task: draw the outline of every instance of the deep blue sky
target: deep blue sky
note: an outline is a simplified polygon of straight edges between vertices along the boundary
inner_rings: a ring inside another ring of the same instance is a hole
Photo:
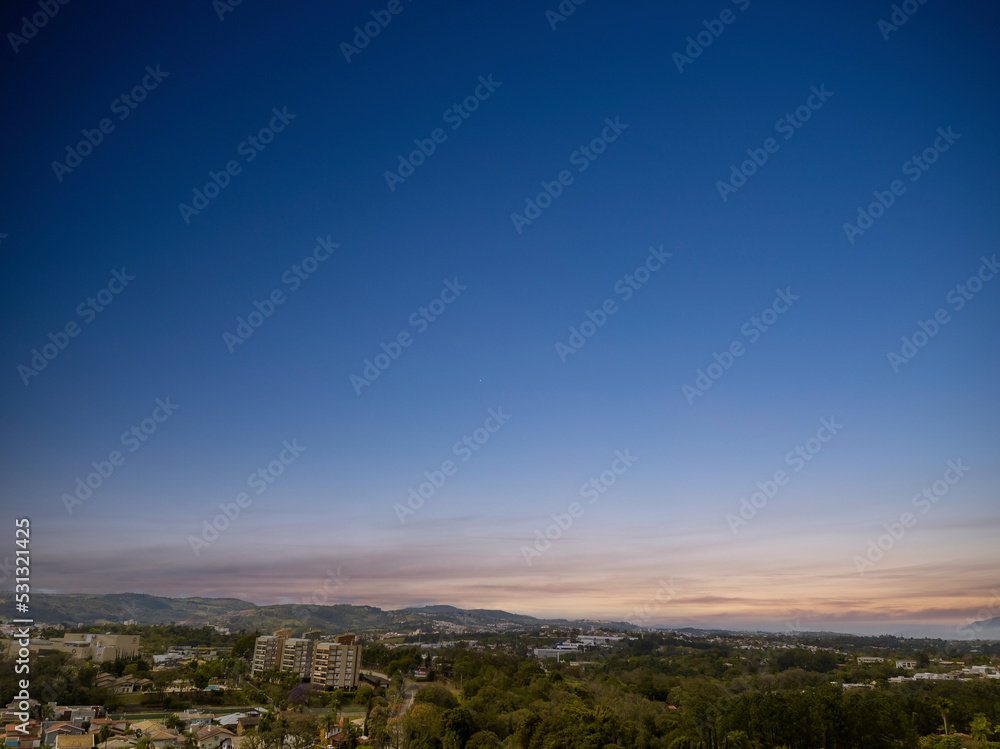
[[[945,297],[998,250],[996,5],[928,2],[886,40],[876,23],[892,14],[889,4],[701,3],[680,7],[587,1],[553,31],[544,13],[557,3],[463,4],[401,1],[402,11],[348,63],[339,47],[385,3],[269,4],[246,0],[220,21],[210,1],[180,7],[69,3],[16,52],[4,46],[2,239],[3,517],[32,516],[36,588],[74,592],[134,590],[173,595],[239,595],[261,603],[302,598],[321,586],[332,563],[350,578],[337,599],[393,606],[429,602],[620,618],[655,598],[660,580],[674,577],[678,593],[652,619],[750,625],[787,622],[890,631],[928,623],[951,628],[990,599],[997,563],[998,281],[988,281],[959,312]],[[341,247],[232,355],[222,337],[311,252],[319,235]],[[71,515],[60,498],[167,396],[180,407]],[[832,416],[845,428],[735,534],[727,515]],[[639,460],[530,567],[521,549],[580,496],[579,488],[628,448]],[[681,390],[774,301],[777,288],[801,297],[706,393],[689,404]],[[190,540],[294,437],[307,450],[210,545],[194,555]],[[959,457],[973,469],[861,575],[855,558]],[[575,179],[535,222],[518,234],[509,216],[566,168]],[[951,319],[912,361],[894,372],[886,356],[941,307]],[[393,506],[449,457],[460,471],[401,524]],[[360,396],[348,380],[402,330],[414,343]],[[565,364],[554,348],[610,296],[619,311]],[[842,226],[898,178],[907,191],[852,245]],[[186,225],[177,208],[233,158],[243,171]],[[383,174],[439,126],[448,139],[393,192]],[[773,136],[781,148],[735,193],[722,201],[716,183]],[[71,320],[83,329],[27,386],[17,368]],[[50,166],[107,116],[115,129],[60,183]],[[468,462],[456,458],[451,445],[483,424],[491,407],[512,416]],[[735,20],[680,73],[672,57],[726,8]],[[660,246],[673,257],[627,302],[612,289]],[[296,117],[250,164],[236,149],[284,107]],[[136,279],[88,324],[75,310],[123,268]],[[455,278],[468,289],[420,334],[407,320]],[[156,65],[169,74],[124,121],[110,107]],[[914,183],[902,168],[949,127],[961,137]],[[582,173],[569,159],[616,118],[628,128]],[[501,84],[456,131],[442,117],[490,76]],[[806,102],[813,86],[833,93],[787,141],[774,123]],[[17,33],[38,5],[21,1],[4,10],[0,31]]]

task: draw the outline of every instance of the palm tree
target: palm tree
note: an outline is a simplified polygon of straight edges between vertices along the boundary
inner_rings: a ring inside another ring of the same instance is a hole
[[[167,728],[174,729],[178,729],[184,726],[184,722],[174,713],[170,713],[163,721],[163,725]]]
[[[953,707],[952,701],[946,698],[936,698],[934,701],[934,705],[938,708],[941,713],[944,726],[944,734],[948,736],[947,711]]]
[[[323,728],[323,745],[326,746],[328,734],[336,727],[339,718],[339,714],[337,708],[332,708],[323,715],[320,719],[320,724]]]
[[[106,746],[107,742],[111,736],[111,731],[109,725],[105,723],[100,728],[97,733],[97,739],[98,743],[102,743]]]

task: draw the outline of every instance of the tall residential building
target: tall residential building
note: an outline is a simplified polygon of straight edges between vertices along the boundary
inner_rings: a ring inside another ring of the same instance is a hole
[[[252,673],[259,673],[274,668],[280,668],[282,663],[283,646],[285,642],[291,636],[291,628],[285,628],[274,632],[272,636],[261,636],[256,639],[251,669]]]
[[[284,640],[279,667],[281,671],[286,672],[290,671],[298,674],[304,681],[310,678],[315,646],[320,634],[319,630],[304,632],[302,638],[288,638]]]
[[[359,683],[361,663],[361,647],[353,634],[338,635],[333,642],[320,642],[315,645],[312,666],[311,681],[327,688],[356,689]]]

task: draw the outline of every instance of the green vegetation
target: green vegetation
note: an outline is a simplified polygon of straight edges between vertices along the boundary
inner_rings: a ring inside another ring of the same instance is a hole
[[[67,704],[102,704],[114,711],[170,713],[191,706],[221,708],[262,704],[275,712],[246,737],[243,749],[312,749],[321,728],[341,727],[343,717],[362,718],[375,749],[853,749],[1000,749],[1000,679],[888,681],[911,672],[894,667],[898,658],[914,659],[923,671],[948,671],[971,665],[997,664],[998,643],[873,638],[677,632],[636,636],[609,648],[589,647],[563,660],[539,663],[530,656],[532,649],[572,640],[574,631],[486,632],[461,637],[473,640],[431,650],[412,641],[391,647],[387,642],[367,643],[363,650],[364,666],[390,676],[387,689],[364,684],[355,692],[326,691],[277,670],[251,675],[248,660],[256,634],[219,635],[210,628],[142,625],[143,636],[162,644],[227,644],[238,654],[151,671],[149,657],[98,664],[70,660],[66,654],[53,653],[33,659],[32,688],[39,699]],[[116,696],[94,686],[100,672],[149,678],[148,692]],[[13,662],[0,661],[0,702],[10,701],[17,686]],[[355,743],[362,730],[348,728],[349,743]],[[415,669],[427,669],[428,679],[413,679]],[[860,663],[862,656],[880,656],[882,662]],[[199,691],[206,684],[224,686],[221,691]],[[420,635],[425,644],[441,637]]]

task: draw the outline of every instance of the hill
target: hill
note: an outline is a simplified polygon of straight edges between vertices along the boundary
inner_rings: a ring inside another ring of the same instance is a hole
[[[497,610],[478,609],[468,610],[446,605],[434,605],[396,610],[384,610],[377,607],[345,604],[323,605],[282,604],[263,606],[233,598],[171,598],[133,593],[112,594],[36,594],[32,596],[31,615],[35,622],[76,626],[95,625],[132,621],[142,624],[180,624],[190,626],[217,625],[239,630],[268,632],[282,627],[290,627],[294,630],[320,629],[326,632],[410,631],[419,628],[426,632],[442,628],[441,622],[474,630],[501,630],[537,627],[544,624],[585,629],[602,625],[634,630],[635,626],[624,622],[599,622],[588,620],[543,619]],[[13,593],[0,593],[0,605],[13,612]]]

